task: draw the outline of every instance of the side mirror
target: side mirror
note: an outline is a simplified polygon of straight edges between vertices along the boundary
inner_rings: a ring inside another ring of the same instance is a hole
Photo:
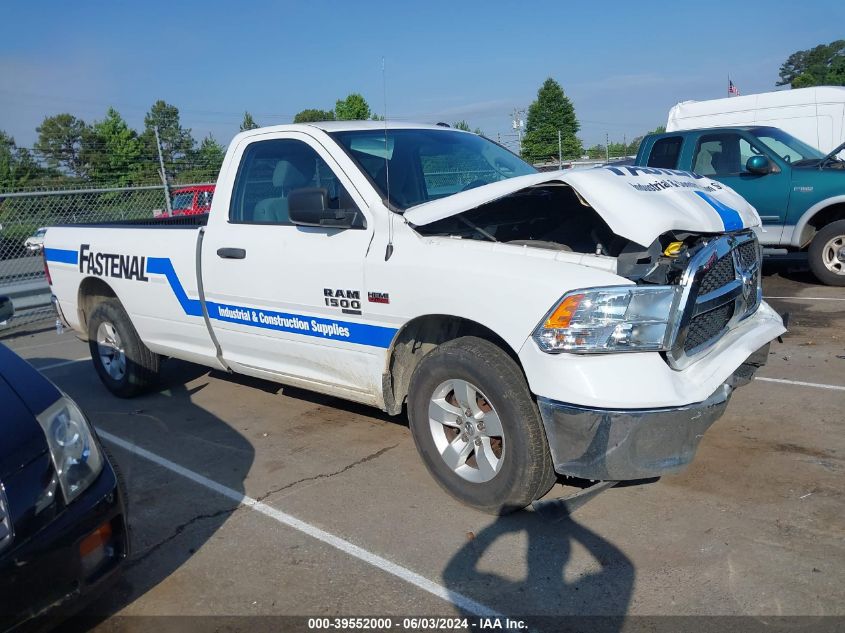
[[[301,188],[290,191],[288,198],[289,220],[296,225],[329,228],[352,228],[358,214],[357,210],[335,209],[328,208],[329,201],[327,190],[323,188]]]
[[[14,308],[12,302],[8,296],[0,296],[0,324],[8,320],[13,316],[14,312]]]
[[[756,155],[749,158],[746,164],[746,171],[753,174],[763,175],[772,172],[771,165],[767,157],[760,155]]]

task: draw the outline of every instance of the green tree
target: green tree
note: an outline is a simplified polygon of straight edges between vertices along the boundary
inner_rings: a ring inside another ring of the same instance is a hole
[[[658,134],[662,134],[666,132],[666,129],[664,125],[659,125],[653,130],[649,132],[645,135],[641,135],[634,138],[629,145],[628,148],[627,154],[631,155],[635,155],[638,151],[639,147],[646,135]]]
[[[151,107],[144,119],[145,130],[142,136],[145,147],[145,155],[155,157],[157,153],[154,128],[158,127],[158,132],[161,145],[162,155],[167,168],[176,170],[177,162],[189,155],[193,149],[195,142],[191,134],[191,130],[182,127],[178,108],[159,99]]]
[[[293,120],[294,123],[302,123],[328,121],[332,121],[335,120],[335,114],[333,110],[309,109],[305,109],[296,114]]]
[[[240,125],[239,129],[241,132],[249,130],[256,129],[260,127],[255,121],[252,115],[247,110],[244,113],[243,119]]]
[[[67,173],[77,177],[85,177],[85,164],[82,159],[83,139],[86,135],[87,126],[84,121],[68,113],[64,113],[50,117],[45,117],[40,126],[35,129],[39,135],[34,147],[44,159],[48,167],[55,169],[60,169]]]
[[[792,88],[808,87],[822,85],[832,85],[841,86],[845,85],[845,40],[837,40],[829,44],[817,46],[811,49],[798,51],[790,55],[780,68],[778,86],[790,84]]]
[[[0,191],[12,191],[36,184],[43,181],[46,175],[45,170],[41,168],[29,150],[17,147],[14,138],[0,129]]]
[[[562,133],[562,152],[564,158],[577,158],[583,154],[583,148],[576,134],[580,128],[572,103],[565,95],[560,85],[553,78],[548,78],[538,90],[537,98],[529,107],[525,129],[525,134],[522,140],[522,155],[527,160],[533,162],[558,159],[558,130]]]
[[[362,95],[358,93],[351,93],[344,99],[336,101],[334,112],[337,120],[368,120],[372,115],[371,109]]]
[[[469,124],[466,120],[461,120],[453,123],[452,128],[460,130],[470,132],[480,136],[484,136],[483,131],[477,126],[473,131]]]
[[[182,182],[195,182],[216,180],[218,174],[225,156],[225,148],[209,133],[201,142],[199,146],[191,155],[188,168],[179,174]]]
[[[109,108],[104,119],[94,123],[83,142],[83,159],[87,164],[87,173],[96,184],[110,184],[122,186],[131,184],[139,179],[141,172],[140,160],[143,153],[143,142],[136,132],[130,128],[117,111],[113,108]]]

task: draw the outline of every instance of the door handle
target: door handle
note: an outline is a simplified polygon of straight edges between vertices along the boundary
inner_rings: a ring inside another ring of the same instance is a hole
[[[222,258],[231,259],[245,259],[246,255],[246,250],[242,248],[221,247],[217,251],[217,255]]]

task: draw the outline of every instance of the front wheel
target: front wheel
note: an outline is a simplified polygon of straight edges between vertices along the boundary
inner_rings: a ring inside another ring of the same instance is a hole
[[[95,307],[88,320],[88,330],[89,348],[95,368],[101,380],[108,389],[117,396],[126,398],[140,394],[149,389],[157,380],[160,361],[159,356],[148,349],[141,340],[128,315],[117,299],[106,299]]]
[[[548,491],[555,482],[555,476],[541,419],[524,377],[516,363],[500,348],[488,341],[474,337],[462,337],[439,346],[421,361],[411,379],[408,400],[408,412],[411,431],[418,450],[428,470],[444,489],[463,503],[491,514],[506,514],[523,508]]]
[[[824,284],[834,286],[845,286],[845,220],[838,220],[827,225],[817,232],[812,241],[808,251],[810,268],[815,276]]]

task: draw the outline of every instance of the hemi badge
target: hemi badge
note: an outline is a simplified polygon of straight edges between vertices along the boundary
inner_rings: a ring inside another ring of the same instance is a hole
[[[389,297],[389,293],[377,292],[368,292],[368,301],[372,303],[376,303],[389,304],[390,302]]]

